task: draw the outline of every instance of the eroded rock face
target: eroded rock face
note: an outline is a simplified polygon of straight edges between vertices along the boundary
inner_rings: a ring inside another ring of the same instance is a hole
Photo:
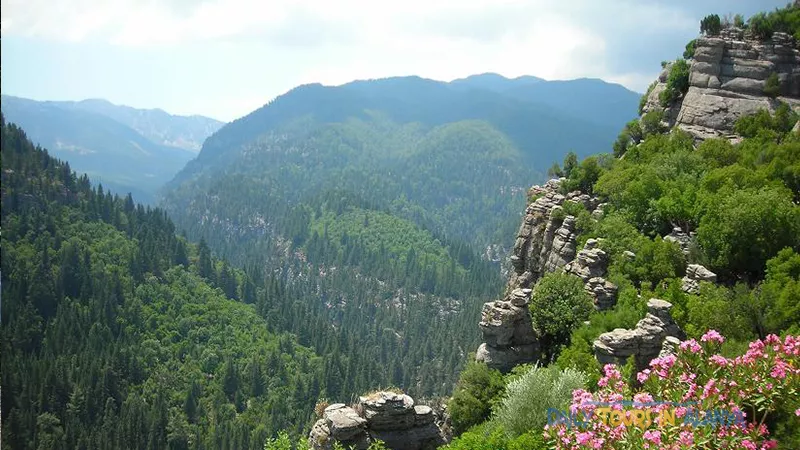
[[[441,430],[437,425],[434,411],[430,407],[422,405],[414,405],[414,400],[408,395],[392,392],[378,392],[368,396],[360,397],[357,410],[342,404],[334,404],[326,408],[321,419],[316,422],[309,435],[311,445],[315,450],[331,449],[335,440],[346,447],[351,446],[357,449],[365,449],[373,442],[377,440],[383,441],[388,448],[396,450],[431,450],[446,443]]]
[[[685,334],[672,319],[670,312],[672,305],[668,302],[658,299],[649,299],[648,304],[648,313],[643,319],[639,321],[634,329],[617,329],[600,335],[593,345],[596,358],[601,365],[608,364],[615,364],[624,365],[629,357],[634,357],[637,370],[642,370],[648,366],[650,361],[661,353],[667,337],[672,337],[678,340],[682,340],[686,338]],[[674,345],[675,340],[670,340],[668,345]]]
[[[682,291],[692,294],[698,294],[700,291],[700,282],[717,283],[717,275],[701,265],[697,264],[691,264],[687,266],[686,275],[682,280]]]
[[[657,84],[648,97],[644,112],[662,109],[665,113],[665,121],[670,127],[675,125],[700,139],[715,137],[732,137],[734,124],[738,118],[755,113],[762,108],[773,112],[779,103],[764,94],[765,81],[772,73],[776,73],[780,82],[780,100],[788,103],[793,107],[800,106],[800,52],[793,37],[784,33],[776,32],[770,40],[762,42],[750,39],[742,30],[730,28],[723,31],[719,37],[701,37],[695,40],[695,53],[690,65],[689,90],[681,100],[665,109],[660,106],[657,96],[665,89],[669,66],[661,73]]]
[[[618,291],[618,287],[604,278],[606,274],[609,261],[608,254],[598,247],[599,242],[595,239],[589,239],[582,250],[578,253],[576,259],[565,266],[565,272],[575,275],[582,279],[585,289],[594,299],[595,307],[601,310],[610,308],[615,305]]]
[[[504,371],[508,371],[516,365],[536,360],[539,355],[539,343],[532,326],[528,305],[530,299],[531,289],[519,289],[514,290],[502,300],[485,303],[479,325],[483,336],[483,341],[476,354],[476,360],[486,363],[489,367]]]

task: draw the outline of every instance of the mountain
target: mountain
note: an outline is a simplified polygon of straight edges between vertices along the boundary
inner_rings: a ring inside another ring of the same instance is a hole
[[[179,118],[156,110],[144,111],[126,107],[119,107],[103,101],[67,102],[41,102],[5,95],[2,98],[2,110],[8,119],[23,126],[32,140],[49,149],[56,156],[67,160],[75,170],[89,175],[91,179],[118,193],[132,192],[137,200],[152,203],[157,189],[174,176],[194,155],[192,151],[176,146],[160,143],[167,140],[196,144],[202,134],[213,132],[214,126],[204,118]],[[148,135],[162,133],[156,142],[136,130],[149,129]],[[188,134],[180,134],[181,128]]]
[[[114,104],[102,99],[88,99],[83,101],[73,102],[52,102],[66,109],[75,109],[104,115],[128,126],[155,143],[166,146],[175,147],[195,152],[199,151],[205,139],[225,124],[212,118],[196,115],[188,116],[172,115],[160,109],[138,109],[127,106]]]
[[[519,212],[524,206],[529,181],[544,178],[544,171],[571,149],[582,156],[610,144],[624,123],[606,127],[529,100],[519,99],[487,89],[466,89],[417,76],[355,81],[341,86],[305,85],[297,87],[247,115],[228,124],[208,138],[199,154],[162,190],[162,206],[190,240],[204,239],[215,252],[240,267],[249,267],[278,278],[324,323],[333,324],[344,336],[339,340],[359,349],[360,359],[388,369],[373,376],[363,390],[391,384],[418,398],[449,393],[465,354],[477,347],[479,334],[467,324],[502,286],[500,261],[514,242]],[[286,320],[287,329],[304,335],[305,315]]]

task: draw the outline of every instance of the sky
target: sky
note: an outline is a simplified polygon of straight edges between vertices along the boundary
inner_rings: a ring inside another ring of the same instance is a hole
[[[789,0],[554,0],[408,0],[388,2],[377,0],[0,0],[0,54],[2,70],[0,92],[40,100],[77,100],[99,98],[139,108],[160,108],[174,114],[199,114],[228,122],[245,115],[299,84],[316,82],[333,86],[354,80],[411,75],[446,81],[491,71],[509,77],[531,75],[547,79],[600,78],[642,93],[660,70],[660,61],[680,57],[685,43],[698,35],[700,19],[708,13],[748,15],[786,5]]]

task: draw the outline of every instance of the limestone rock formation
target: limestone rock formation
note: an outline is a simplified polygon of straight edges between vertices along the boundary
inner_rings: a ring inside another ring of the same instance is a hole
[[[765,80],[773,73],[777,74],[780,84],[780,100],[788,103],[794,108],[800,106],[800,52],[793,37],[785,33],[775,32],[770,40],[762,42],[751,39],[741,29],[727,28],[717,37],[701,37],[695,40],[695,53],[690,65],[689,89],[682,99],[663,110],[657,97],[665,89],[669,66],[661,73],[655,87],[649,94],[644,112],[658,109],[665,112],[665,120],[670,127],[675,125],[700,139],[715,137],[731,137],[735,121],[742,116],[752,114],[763,108],[773,112],[779,102],[764,94]]]
[[[559,270],[576,257],[576,247],[575,218],[569,215],[565,215],[561,206],[567,200],[582,204],[590,212],[596,211],[601,204],[598,198],[576,191],[564,195],[558,192],[563,179],[553,179],[541,186],[534,186],[528,191],[529,196],[537,199],[528,205],[510,258],[514,269],[507,286],[507,292],[520,288],[531,288],[545,273]],[[597,214],[602,214],[602,208]]]
[[[684,255],[688,255],[690,250],[690,246],[696,234],[695,232],[686,233],[679,227],[674,227],[670,234],[664,237],[663,240],[677,243],[680,247]]]
[[[578,253],[576,259],[565,266],[565,272],[573,274],[581,278],[585,285],[585,290],[591,295],[594,300],[596,308],[601,310],[611,308],[615,304],[618,291],[618,287],[612,283],[603,278],[606,274],[609,260],[607,253],[598,247],[598,241],[595,239],[589,239],[582,250]]]
[[[502,300],[485,303],[479,325],[483,336],[483,341],[476,354],[476,360],[484,362],[490,367],[503,371],[508,371],[516,365],[536,360],[539,355],[539,344],[532,326],[528,305],[531,293],[531,289],[515,289]]]
[[[331,449],[335,440],[346,447],[351,446],[356,449],[365,449],[373,442],[377,440],[383,441],[388,448],[395,450],[432,450],[445,443],[444,435],[436,423],[434,411],[428,406],[414,404],[414,400],[408,395],[392,392],[379,392],[360,398],[356,409],[340,404],[329,405],[324,411],[323,417],[314,424],[309,436],[311,446],[316,450]]]
[[[633,330],[619,328],[601,335],[593,344],[595,355],[600,364],[625,364],[629,357],[634,357],[637,370],[642,370],[647,367],[650,361],[661,353],[665,341],[669,336],[682,341],[686,338],[685,334],[672,319],[670,312],[673,304],[659,299],[650,299],[647,304],[648,312],[644,318],[638,322]]]
[[[696,294],[700,293],[700,282],[705,282],[716,283],[717,279],[717,275],[701,265],[697,264],[691,264],[687,266],[686,275],[682,280],[682,290],[687,293]]]

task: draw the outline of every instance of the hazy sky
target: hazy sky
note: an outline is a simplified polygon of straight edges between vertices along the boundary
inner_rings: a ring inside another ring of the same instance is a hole
[[[2,93],[42,100],[77,100],[96,97],[140,108],[159,107],[175,114],[201,114],[227,121],[244,115],[298,84],[313,82],[337,84],[359,79],[411,74],[446,81],[476,73],[495,72],[510,77],[526,74],[551,79],[594,77],[617,82],[641,93],[657,74],[660,61],[680,56],[686,42],[697,35],[700,18],[709,13],[752,13],[785,5],[788,0],[605,0],[408,0],[388,2],[370,0],[1,0]]]

